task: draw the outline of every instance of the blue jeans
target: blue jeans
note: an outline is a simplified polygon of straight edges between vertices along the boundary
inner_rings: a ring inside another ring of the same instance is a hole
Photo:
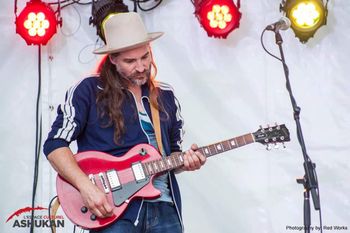
[[[139,222],[136,227],[133,222],[123,219],[118,220],[107,227],[103,229],[99,230],[91,230],[90,233],[181,233],[182,229],[180,221],[174,204],[167,202],[144,202],[139,216]]]

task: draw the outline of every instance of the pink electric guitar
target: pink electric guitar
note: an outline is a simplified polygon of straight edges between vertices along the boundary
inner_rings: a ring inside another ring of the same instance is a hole
[[[63,210],[69,219],[75,224],[85,229],[95,229],[103,227],[117,220],[133,199],[138,198],[154,199],[160,196],[160,191],[154,188],[152,182],[155,176],[161,173],[183,166],[183,153],[162,158],[158,151],[150,145],[146,144],[138,144],[121,157],[113,156],[105,153],[94,151],[89,151],[76,154],[75,158],[79,166],[96,186],[105,192],[109,202],[114,206],[113,212],[113,216],[106,218],[99,218],[92,214],[84,205],[79,191],[60,176],[57,176],[57,191],[59,200]],[[258,142],[270,146],[270,144],[282,143],[290,140],[289,132],[284,124],[266,128],[261,127],[258,131],[199,148],[199,152],[208,157],[233,149],[255,142]]]

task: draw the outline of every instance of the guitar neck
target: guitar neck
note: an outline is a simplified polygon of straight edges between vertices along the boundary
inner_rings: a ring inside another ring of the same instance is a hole
[[[206,146],[198,148],[198,151],[208,158],[214,155],[244,146],[249,144],[255,142],[254,137],[251,133],[244,135],[226,140]],[[180,153],[171,155],[164,158],[144,163],[143,166],[146,175],[153,175],[178,168],[184,165],[184,152]]]

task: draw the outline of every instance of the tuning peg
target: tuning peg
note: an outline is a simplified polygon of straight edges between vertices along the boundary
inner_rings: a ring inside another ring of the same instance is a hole
[[[261,126],[263,125],[259,125],[259,127],[262,133],[266,132],[265,131],[263,127]]]
[[[270,151],[272,149],[270,144],[267,144],[266,149],[266,150]]]
[[[275,143],[274,145],[274,149],[279,149],[279,145]]]
[[[286,147],[284,143],[283,141],[282,144],[282,145],[285,150]]]
[[[279,130],[280,130],[280,125],[277,124],[277,122],[275,122],[276,129]]]

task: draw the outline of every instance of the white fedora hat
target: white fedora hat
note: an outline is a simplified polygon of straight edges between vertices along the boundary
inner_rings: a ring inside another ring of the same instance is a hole
[[[164,34],[163,32],[158,32],[148,33],[142,21],[141,17],[137,13],[133,12],[128,12],[126,13],[119,13],[111,15],[106,18],[102,24],[102,27],[106,42],[106,45],[93,51],[93,53],[98,54],[106,54],[115,53],[138,47],[149,42],[154,40],[158,38]]]

